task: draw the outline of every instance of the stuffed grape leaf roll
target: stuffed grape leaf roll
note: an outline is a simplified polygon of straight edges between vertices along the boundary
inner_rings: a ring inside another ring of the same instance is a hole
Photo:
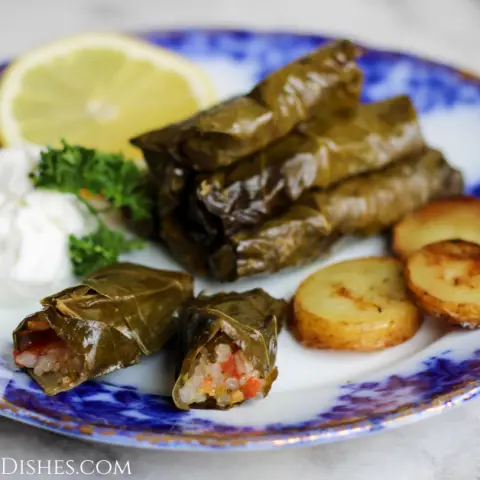
[[[236,234],[210,256],[210,271],[217,278],[230,281],[245,276],[275,272],[287,267],[301,265],[321,256],[332,243],[342,235],[351,234],[369,235],[390,227],[408,214],[435,199],[456,195],[463,192],[463,179],[461,173],[450,166],[439,151],[427,148],[422,154],[409,157],[379,171],[353,177],[323,192],[310,192],[288,208],[286,212],[270,220],[254,231],[247,231]]]
[[[194,408],[228,409],[241,404],[246,400],[263,398],[267,396],[273,383],[277,377],[276,358],[278,341],[277,336],[281,326],[285,321],[288,310],[288,302],[273,298],[261,288],[243,292],[220,293],[210,296],[202,295],[185,305],[180,315],[182,325],[179,349],[180,359],[178,377],[173,389],[173,400],[178,408],[186,410]]]
[[[371,235],[391,226],[415,210],[438,198],[447,197],[463,193],[464,186],[462,174],[450,166],[440,151],[433,149],[426,149],[421,155],[413,156],[395,164],[384,170],[353,178],[340,184],[329,191],[316,193],[316,203],[328,220],[333,231],[343,234]]]
[[[218,234],[224,233],[228,237],[239,231],[255,227],[297,199],[307,190],[314,188],[326,188],[347,178],[363,173],[380,169],[406,156],[420,153],[425,146],[413,104],[407,96],[399,96],[377,103],[360,106],[354,115],[331,118],[327,121],[318,119],[301,124],[290,134],[259,152],[227,168],[198,179],[196,190],[190,194],[192,199],[188,208],[194,212],[202,212],[208,223],[217,226]]]
[[[240,277],[276,272],[286,267],[302,265],[310,262],[325,254],[337,238],[332,232],[332,228],[324,214],[318,209],[314,193],[307,193],[299,200],[293,204],[281,215],[269,220],[255,231],[239,232],[223,245],[209,257],[209,268],[212,275],[223,281],[232,281]]]
[[[193,297],[193,278],[186,273],[163,271],[129,263],[119,263],[101,269],[91,274],[80,285],[66,289],[41,301],[44,309],[25,318],[13,333],[15,361],[50,395],[71,389],[89,379],[138,363],[140,354],[148,355],[161,348],[177,332],[178,320],[174,314],[181,305]]]
[[[333,42],[294,62],[270,74],[245,96],[238,96],[197,114],[183,122],[156,131],[150,132],[133,139],[132,143],[148,153],[146,157],[150,164],[158,153],[159,162],[164,161],[165,151],[179,165],[195,171],[213,171],[229,165],[286,135],[299,123],[315,115],[327,116],[335,111],[352,109],[358,104],[363,77],[356,63],[359,49],[348,40]]]
[[[203,276],[207,275],[208,263],[208,251],[192,238],[191,232],[187,231],[180,220],[174,213],[164,217],[160,221],[160,236],[168,250],[177,261],[189,272],[194,275]]]

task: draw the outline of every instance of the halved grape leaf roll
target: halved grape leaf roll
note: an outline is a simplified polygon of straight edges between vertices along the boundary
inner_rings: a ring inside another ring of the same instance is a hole
[[[273,298],[262,289],[259,288],[241,293],[235,292],[215,294],[211,296],[203,295],[185,305],[181,314],[182,325],[179,351],[180,357],[178,378],[173,389],[173,399],[177,407],[184,410],[193,408],[216,409],[228,409],[239,405],[248,399],[259,399],[267,396],[273,383],[277,377],[276,359],[277,349],[277,335],[286,318],[288,310],[288,302]]]
[[[14,357],[17,365],[22,368],[50,395],[71,389],[89,379],[138,363],[140,354],[148,355],[164,346],[176,332],[179,323],[174,314],[182,304],[193,297],[193,278],[186,273],[164,271],[129,263],[119,263],[98,270],[85,279],[82,284],[64,290],[41,301],[44,309],[25,318],[13,333],[14,347]]]

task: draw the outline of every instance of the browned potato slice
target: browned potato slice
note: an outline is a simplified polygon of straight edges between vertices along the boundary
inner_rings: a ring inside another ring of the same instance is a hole
[[[427,313],[432,316],[445,319],[451,323],[470,328],[480,328],[480,245],[460,240],[452,240],[439,242],[425,246],[410,256],[407,262],[405,273],[407,285],[414,296],[419,306]]]
[[[460,239],[480,244],[480,199],[465,196],[436,201],[417,211],[400,222],[393,228],[393,249],[400,258],[405,259],[412,253],[425,245],[443,240]]]
[[[291,323],[293,333],[302,344],[309,347],[345,350],[374,351],[399,344],[411,338],[419,329],[421,322],[421,316],[416,306],[408,299],[404,281],[402,263],[396,259],[384,257],[370,257],[350,260],[328,266],[309,276],[300,286],[294,298],[294,313]]]

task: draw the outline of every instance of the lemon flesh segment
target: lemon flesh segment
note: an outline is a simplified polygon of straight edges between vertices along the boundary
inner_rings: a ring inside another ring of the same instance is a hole
[[[59,145],[62,138],[73,144],[78,144],[107,151],[121,151],[131,159],[141,156],[138,150],[129,144],[129,139],[139,134],[182,120],[196,112],[213,104],[216,98],[213,85],[205,73],[192,63],[167,51],[132,38],[109,34],[87,34],[57,42],[30,53],[19,59],[8,68],[0,83],[0,138],[6,146],[24,143]]]

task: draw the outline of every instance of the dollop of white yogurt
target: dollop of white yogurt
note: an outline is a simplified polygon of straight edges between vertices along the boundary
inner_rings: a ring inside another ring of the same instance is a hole
[[[49,190],[35,189],[29,175],[40,159],[41,147],[21,147],[0,149],[0,297],[3,302],[7,300],[18,301],[18,297],[39,297],[55,292],[56,287],[64,287],[72,282],[73,278],[68,248],[68,239],[70,234],[83,235],[92,231],[97,225],[96,219],[75,196]]]

